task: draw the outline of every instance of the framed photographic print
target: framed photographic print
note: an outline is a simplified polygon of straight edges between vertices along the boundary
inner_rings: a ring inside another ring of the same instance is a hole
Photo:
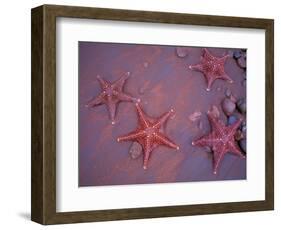
[[[53,224],[176,216],[221,213],[267,210],[274,209],[274,91],[273,73],[274,65],[274,21],[269,19],[246,18],[155,12],[49,5],[32,8],[32,211],[31,219],[42,224]]]

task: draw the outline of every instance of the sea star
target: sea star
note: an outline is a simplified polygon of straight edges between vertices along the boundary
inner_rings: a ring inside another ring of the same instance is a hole
[[[130,74],[128,71],[127,74],[119,79],[112,83],[110,83],[105,80],[98,75],[97,78],[99,82],[102,89],[102,92],[96,97],[90,100],[86,105],[86,107],[92,107],[103,104],[106,104],[109,112],[109,116],[112,124],[115,124],[115,116],[118,102],[125,101],[140,102],[140,99],[137,99],[123,92],[123,88],[126,81]]]
[[[241,157],[245,158],[235,141],[235,134],[237,129],[240,125],[242,121],[242,119],[237,120],[234,124],[227,126],[226,127],[222,121],[217,119],[211,112],[208,112],[208,118],[210,122],[212,130],[211,133],[208,134],[202,137],[197,140],[192,142],[192,145],[196,146],[200,146],[202,147],[207,146],[211,148],[213,152],[213,173],[216,174],[221,161],[226,153],[230,152],[235,154]]]
[[[122,141],[126,141],[130,140],[139,142],[142,146],[144,153],[143,168],[146,169],[151,152],[159,145],[163,145],[179,150],[179,146],[174,143],[161,132],[160,133],[160,129],[171,115],[174,113],[174,110],[172,109],[157,119],[153,119],[149,117],[145,114],[137,102],[136,104],[136,108],[138,115],[139,119],[139,123],[138,128],[134,131],[128,134],[117,139],[118,142]]]
[[[234,81],[225,73],[224,66],[226,60],[229,56],[230,55],[226,55],[220,58],[218,58],[214,56],[205,48],[203,50],[203,54],[201,58],[201,63],[195,65],[191,65],[190,64],[189,69],[199,71],[203,73],[207,81],[207,86],[206,90],[209,91],[213,82],[217,79],[220,79],[227,80],[231,83]]]

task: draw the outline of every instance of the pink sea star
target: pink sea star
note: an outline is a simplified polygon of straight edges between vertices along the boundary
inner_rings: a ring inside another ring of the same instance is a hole
[[[242,119],[240,119],[233,124],[229,126],[225,126],[222,121],[217,119],[212,113],[208,112],[208,118],[210,122],[212,130],[211,133],[208,134],[192,142],[192,145],[196,146],[200,146],[202,147],[207,146],[211,148],[213,152],[213,173],[216,174],[221,161],[226,153],[230,152],[235,154],[241,157],[245,158],[238,146],[235,140],[235,134],[242,121]]]
[[[205,48],[203,50],[203,54],[201,58],[201,62],[198,64],[189,66],[190,69],[193,70],[199,71],[203,73],[205,77],[207,82],[207,86],[206,90],[209,91],[213,82],[217,79],[219,79],[228,80],[231,84],[233,81],[225,72],[224,65],[226,60],[229,56],[230,55],[226,55],[220,58],[218,58],[214,56]]]
[[[174,110],[172,109],[157,119],[153,119],[154,121],[145,114],[137,102],[136,107],[139,119],[139,123],[138,128],[134,131],[128,134],[117,139],[118,142],[123,141],[135,141],[139,142],[142,146],[144,154],[143,167],[144,169],[148,169],[147,168],[148,161],[151,153],[156,147],[160,145],[164,145],[178,150],[179,146],[174,143],[160,131],[160,129],[171,115],[174,113]]]
[[[105,80],[98,75],[97,78],[99,82],[102,89],[102,92],[96,97],[90,100],[86,105],[86,107],[92,107],[103,104],[106,104],[109,112],[109,116],[112,124],[115,124],[115,116],[117,108],[118,103],[122,101],[140,102],[140,99],[137,99],[123,92],[123,88],[126,81],[130,74],[129,71],[126,75],[120,78],[114,82],[110,83]]]

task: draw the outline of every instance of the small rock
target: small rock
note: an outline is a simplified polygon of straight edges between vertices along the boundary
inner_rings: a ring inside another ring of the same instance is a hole
[[[246,152],[246,139],[242,139],[239,141],[239,145],[241,149],[242,149],[245,154]]]
[[[182,58],[187,56],[188,54],[188,48],[184,47],[177,47],[176,49],[176,53],[178,57]]]
[[[141,94],[141,95],[145,93],[145,88],[144,87],[140,87],[139,90],[139,94]]]
[[[230,89],[228,87],[225,91],[225,96],[229,98],[230,97],[232,93]]]
[[[236,116],[232,115],[230,116],[229,116],[227,121],[228,125],[232,125],[233,124],[238,120]]]
[[[240,58],[242,56],[242,52],[239,50],[235,50],[233,53],[233,58],[236,59]]]
[[[234,102],[228,98],[225,98],[222,102],[222,108],[224,112],[227,116],[229,116],[235,111],[235,107],[236,107]]]
[[[141,155],[143,150],[142,151],[142,146],[137,142],[133,142],[133,143],[130,148],[129,152],[132,159],[136,159]]]
[[[200,118],[200,117],[202,113],[197,111],[193,113],[189,116],[189,120],[193,122]]]
[[[143,64],[145,68],[147,68],[149,64],[147,63],[149,62],[144,62],[144,64]]]
[[[243,133],[239,130],[237,130],[237,132],[235,134],[235,139],[238,141],[244,138],[244,137]]]
[[[226,55],[233,56],[234,52],[233,50],[228,50],[229,51],[225,53],[228,54]]]
[[[237,58],[237,63],[240,68],[246,68],[246,56],[241,56],[238,60]]]
[[[198,128],[201,130],[203,130],[203,122],[200,120],[198,124]]]
[[[204,148],[206,152],[211,153],[212,151],[212,150],[209,146],[205,146]]]
[[[244,133],[246,133],[247,128],[246,125],[241,127],[241,131]]]
[[[214,117],[219,118],[220,114],[219,110],[214,104],[211,108],[211,110],[209,111]]]
[[[215,90],[220,91],[221,91],[221,88],[219,87]]]
[[[240,112],[244,114],[246,113],[246,100],[243,98],[239,99],[237,102],[237,106]]]
[[[230,98],[231,101],[235,103],[236,103],[237,99],[235,96],[231,95]]]

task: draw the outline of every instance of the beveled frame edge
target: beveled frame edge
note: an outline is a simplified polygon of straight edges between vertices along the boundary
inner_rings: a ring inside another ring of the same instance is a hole
[[[171,13],[126,10],[82,7],[50,5],[44,5],[32,9],[31,17],[32,21],[32,49],[32,123],[31,186],[31,220],[43,224],[54,224],[131,219],[164,217],[237,212],[269,210],[274,210],[274,72],[274,21],[270,19],[249,18],[218,16]],[[266,33],[266,136],[266,165],[265,201],[258,201],[223,203],[157,207],[91,211],[65,212],[56,213],[56,17],[64,17],[96,19],[130,21],[137,22],[164,23],[197,25],[264,29]]]

